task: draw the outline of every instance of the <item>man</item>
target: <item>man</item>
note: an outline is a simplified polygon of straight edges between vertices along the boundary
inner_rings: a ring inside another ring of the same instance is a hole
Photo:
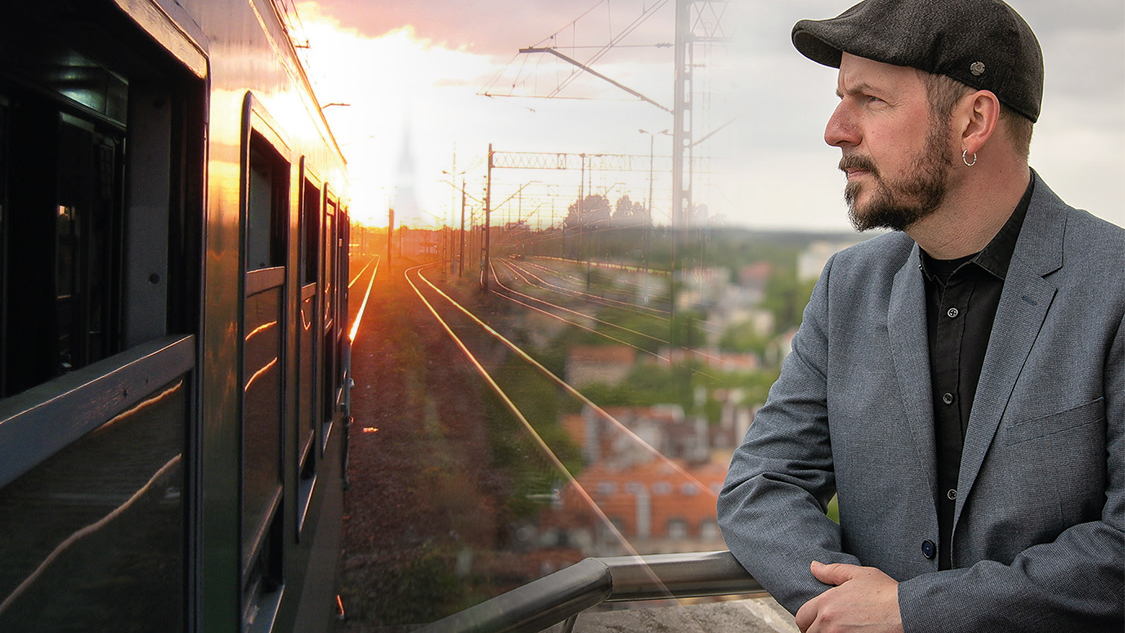
[[[1000,0],[866,0],[831,20],[798,22],[792,35],[795,48],[814,61],[838,68],[839,104],[826,126],[825,142],[840,148],[851,218],[858,229],[885,227],[896,230],[843,251],[827,262],[780,375],[733,460],[717,509],[724,536],[735,557],[795,616],[802,631],[819,633],[864,627],[868,631],[1117,631],[1125,624],[1125,231],[1064,204],[1027,164],[1031,128],[1040,111],[1043,66],[1038,41],[1022,18]],[[839,526],[823,514],[834,492],[839,500]]]

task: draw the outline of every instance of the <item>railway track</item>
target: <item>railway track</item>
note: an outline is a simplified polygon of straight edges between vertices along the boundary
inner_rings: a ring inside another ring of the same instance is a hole
[[[461,302],[442,290],[436,282],[427,277],[426,270],[433,266],[422,266],[406,271],[406,279],[417,295],[465,357],[521,426],[550,465],[556,478],[551,489],[533,493],[542,500],[556,500],[562,487],[573,489],[600,520],[601,528],[610,531],[624,551],[635,552],[588,490],[575,477],[586,464],[575,452],[581,440],[558,426],[559,410],[585,409],[616,436],[613,440],[633,443],[636,448],[648,452],[653,459],[663,462],[681,480],[692,483],[707,494],[715,494],[676,462],[668,458],[561,377],[550,370],[530,353]],[[558,403],[553,409],[544,407],[544,402],[553,400]]]
[[[496,288],[492,291],[495,295],[528,309],[563,321],[569,325],[590,332],[614,343],[627,346],[669,365],[677,364],[693,374],[711,375],[698,368],[675,362],[662,352],[676,346],[669,335],[673,324],[668,310],[642,305],[648,294],[639,290],[647,287],[648,282],[640,283],[633,280],[623,284],[624,288],[613,289],[597,294],[568,287],[581,281],[572,275],[537,264],[533,265],[538,274],[529,271],[526,264],[515,264],[508,260],[494,260],[493,267]],[[711,359],[712,355],[705,350],[694,349],[693,357]],[[564,282],[552,283],[545,280],[551,276]],[[695,323],[701,331],[707,331],[707,325]],[[647,277],[650,273],[632,271]],[[660,275],[651,275],[657,278],[652,284],[658,283]]]
[[[483,296],[472,283],[447,276],[436,264],[403,270],[369,264],[357,257],[352,259],[352,307],[368,296],[366,314],[354,316],[353,367],[357,384],[353,391],[351,482],[347,503],[344,599],[354,631],[365,631],[360,622],[378,625],[430,621],[590,556],[629,554],[645,548],[621,521],[637,516],[634,495],[619,487],[617,494],[604,494],[607,451],[627,451],[662,474],[638,481],[699,490],[698,500],[713,507],[713,490],[684,468],[682,461],[666,458],[563,378],[559,356],[541,353],[529,342],[525,322],[530,309],[512,301],[508,289]],[[544,296],[549,305],[523,297],[521,301],[581,323],[580,306]],[[653,517],[662,531],[665,519]]]
[[[348,284],[349,291],[369,273],[370,275],[362,301],[357,303],[353,301],[349,302],[349,309],[348,322],[352,324],[349,328],[349,338],[354,345],[357,338],[364,314],[366,310],[377,275],[381,259],[377,254],[369,257],[359,271],[353,275]]]
[[[607,307],[634,314],[645,315],[666,327],[670,317],[670,302],[666,289],[666,280],[651,280],[653,292],[644,292],[648,285],[634,280],[615,281],[611,287],[600,287],[597,292],[591,289],[590,274],[585,275],[586,279],[570,273],[523,260],[518,264],[511,260],[495,259],[492,264],[497,279],[501,281],[501,275],[509,279],[522,282],[529,288],[568,300],[596,307]],[[648,277],[647,273],[637,272],[633,274]]]

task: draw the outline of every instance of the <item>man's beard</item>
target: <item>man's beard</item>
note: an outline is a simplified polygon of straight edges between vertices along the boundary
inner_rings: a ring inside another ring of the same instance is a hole
[[[913,157],[911,171],[913,175],[904,180],[892,181],[885,179],[869,157],[860,155],[844,156],[839,163],[839,169],[856,168],[867,170],[874,178],[876,188],[869,202],[861,208],[856,202],[861,184],[857,182],[848,182],[844,191],[845,201],[849,204],[848,216],[857,232],[877,228],[886,228],[902,231],[936,211],[946,197],[948,177],[952,160],[947,140],[949,131],[949,126],[935,123],[929,131],[925,147]]]

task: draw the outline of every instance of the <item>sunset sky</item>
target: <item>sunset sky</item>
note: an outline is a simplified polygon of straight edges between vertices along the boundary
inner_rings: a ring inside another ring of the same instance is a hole
[[[519,48],[555,46],[564,54],[587,63],[595,70],[669,108],[673,101],[672,48],[674,16],[674,0],[428,0],[319,0],[297,3],[310,73],[321,104],[347,103],[325,109],[350,166],[353,217],[372,226],[385,225],[388,206],[396,209],[396,223],[432,227],[459,222],[460,194],[447,182],[454,171],[472,198],[483,199],[488,145],[501,152],[637,155],[642,170],[586,173],[584,193],[603,193],[613,202],[626,193],[636,202],[648,198],[650,136],[639,132],[671,129],[673,116],[588,73],[547,55],[519,54]],[[853,4],[852,0],[733,1],[715,24],[731,41],[695,47],[694,139],[722,129],[697,145],[693,199],[729,225],[812,230],[849,230],[841,194],[844,178],[835,167],[840,151],[823,144],[823,128],[835,104],[835,71],[807,60],[793,49],[788,34],[799,18],[829,18]],[[1010,0],[1035,30],[1045,54],[1046,82],[1043,110],[1033,138],[1031,163],[1065,201],[1125,226],[1125,4],[1118,0],[1063,3],[1056,0]],[[560,222],[578,194],[580,171],[494,169],[494,224],[519,218],[541,225]],[[658,223],[669,224],[671,136],[655,135],[654,215]],[[601,48],[616,39],[617,45],[600,55]]]

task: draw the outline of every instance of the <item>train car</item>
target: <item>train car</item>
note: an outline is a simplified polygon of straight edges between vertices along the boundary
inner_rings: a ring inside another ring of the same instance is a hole
[[[325,631],[333,625],[339,564],[348,407],[346,166],[289,37],[286,11],[274,0],[14,0],[0,5],[0,631]]]

